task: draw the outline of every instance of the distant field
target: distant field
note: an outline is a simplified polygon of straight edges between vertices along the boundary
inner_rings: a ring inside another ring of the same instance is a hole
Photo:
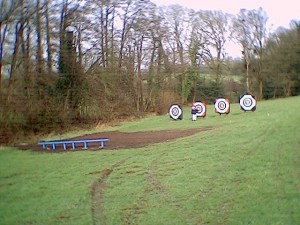
[[[300,223],[300,96],[290,98],[258,102],[257,111],[245,113],[240,110],[238,104],[231,104],[231,113],[227,116],[220,116],[214,113],[213,105],[209,105],[206,119],[201,118],[196,122],[190,121],[190,108],[184,109],[184,119],[180,121],[173,121],[167,115],[149,117],[136,121],[125,123],[105,130],[118,130],[126,132],[178,129],[189,129],[199,127],[213,127],[213,129],[173,141],[153,145],[137,149],[69,152],[58,154],[46,154],[29,151],[22,151],[7,147],[0,147],[0,225],[21,224],[66,224],[87,225],[91,224],[120,225],[124,224],[151,225],[199,225],[203,224],[242,225],[246,224],[261,225],[296,225]]]
[[[243,80],[243,75],[223,75],[220,77],[226,81],[232,80],[236,82],[241,82],[242,78]],[[215,79],[215,75],[207,74],[203,74],[202,72],[199,76],[199,77],[204,78],[209,80],[213,80]]]

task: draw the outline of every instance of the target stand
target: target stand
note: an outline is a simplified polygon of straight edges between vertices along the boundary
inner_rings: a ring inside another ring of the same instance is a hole
[[[245,112],[250,111],[254,112],[256,109],[256,101],[254,96],[250,94],[245,94],[240,97],[239,102],[241,109],[242,110]]]
[[[197,117],[201,117],[205,118],[206,116],[206,103],[198,101],[199,102],[194,102],[193,105],[197,110],[197,114],[196,112]]]
[[[230,100],[227,98],[219,97],[221,98],[217,98],[214,103],[215,111],[215,112],[221,114],[219,115],[225,114],[226,114],[226,115],[230,113]]]
[[[169,111],[170,118],[172,118],[174,120],[182,120],[183,118],[183,112],[181,107],[177,104],[174,104],[170,106]]]

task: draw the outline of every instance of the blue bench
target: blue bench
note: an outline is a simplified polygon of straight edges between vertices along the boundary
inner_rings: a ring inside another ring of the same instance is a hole
[[[76,144],[80,144],[84,147],[82,148],[86,150],[88,149],[88,143],[92,143],[99,142],[99,148],[104,148],[106,142],[110,140],[107,138],[103,138],[101,139],[94,139],[76,140],[69,140],[51,141],[42,141],[38,143],[38,145],[42,145],[43,149],[46,149],[48,145],[51,145],[53,150],[56,150],[56,146],[59,145],[63,145],[64,150],[67,150],[68,145],[72,145],[71,146],[74,151],[76,147]]]

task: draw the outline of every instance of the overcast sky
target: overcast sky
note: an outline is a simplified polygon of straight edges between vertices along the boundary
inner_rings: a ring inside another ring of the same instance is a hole
[[[233,14],[237,14],[241,8],[249,9],[247,10],[257,9],[261,7],[265,10],[269,18],[268,23],[270,27],[273,23],[275,29],[279,26],[283,26],[289,29],[289,24],[292,19],[299,20],[300,22],[300,1],[294,0],[285,0],[281,1],[271,0],[150,0],[158,5],[163,5],[178,4],[188,8],[191,8],[197,10],[201,9],[204,10],[221,10],[225,12]]]
[[[241,8],[249,10],[256,9],[262,7],[267,14],[269,18],[267,24],[268,29],[275,30],[280,26],[288,28],[291,20],[295,20],[300,21],[300,0],[285,0],[281,1],[271,0],[150,0],[157,5],[165,5],[178,4],[191,9],[198,10],[221,10],[225,13],[238,14]],[[230,55],[234,57],[241,56],[239,47],[233,44],[227,49]]]

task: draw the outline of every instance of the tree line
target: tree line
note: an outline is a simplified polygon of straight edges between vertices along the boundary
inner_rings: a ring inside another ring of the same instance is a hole
[[[259,99],[264,99],[296,95],[300,94],[300,21],[291,21],[290,29],[279,29],[273,33],[268,32],[267,23],[267,15],[262,8],[251,10],[241,9],[237,16],[217,11],[193,10],[177,5],[159,7],[148,0],[0,0],[0,143],[12,141],[14,137],[63,130],[75,125],[79,126],[105,122],[116,119],[142,115],[147,112],[166,113],[169,106],[175,102],[184,104],[197,100],[202,100],[212,104],[215,97],[222,96],[230,97],[233,101],[237,101],[239,95],[245,92],[253,94]],[[233,40],[241,46],[241,58],[233,59],[226,51],[226,45]]]

